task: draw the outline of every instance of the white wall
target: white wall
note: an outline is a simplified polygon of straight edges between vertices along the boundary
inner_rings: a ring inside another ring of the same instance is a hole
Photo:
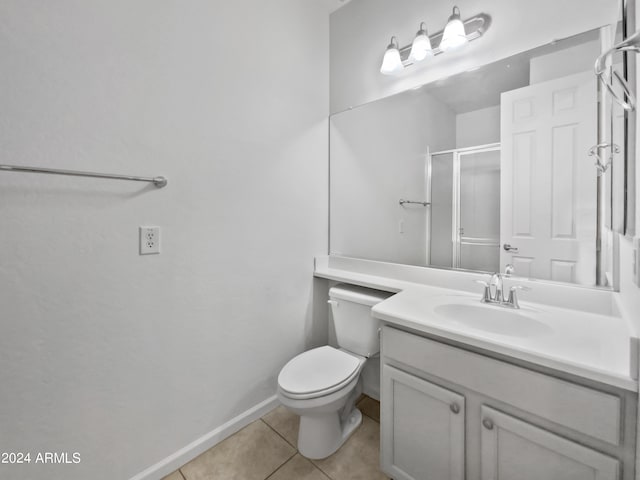
[[[475,0],[460,0],[456,2],[464,19],[479,13],[486,13],[492,17],[492,24],[484,37],[470,44],[462,50],[441,55],[414,67],[409,68],[396,77],[380,75],[379,68],[384,51],[392,35],[397,36],[402,47],[412,41],[421,21],[426,21],[429,31],[433,33],[443,28],[454,4],[446,1],[404,0],[397,2],[386,0],[354,0],[331,15],[331,111],[336,112],[456,73],[506,57],[558,39],[614,22],[618,15],[618,2],[609,0],[541,0],[534,2],[495,0],[490,2]]]
[[[82,463],[70,466],[0,466],[0,477],[14,480],[44,478],[108,480],[128,478],[274,394],[280,367],[300,350],[327,342],[324,281],[313,287],[313,257],[327,250],[327,212],[328,16],[325,5],[315,0],[238,0],[231,2],[78,1],[34,2],[7,0],[0,3],[0,56],[2,63],[0,98],[0,162],[145,175],[167,175],[170,185],[161,190],[135,183],[10,173],[0,173],[0,451],[81,452]],[[162,229],[162,255],[138,256],[138,225],[159,225]]]
[[[341,255],[418,265],[426,265],[426,207],[413,205],[399,206],[399,199],[426,201],[425,163],[427,152],[452,148],[455,142],[455,115],[448,107],[428,94],[420,91],[410,91],[394,97],[335,115],[330,119],[331,145],[331,214],[330,241],[331,253]],[[400,221],[403,225],[400,233]]]
[[[530,84],[534,84],[579,73],[593,69],[595,60],[601,53],[600,40],[594,40],[589,42],[548,54],[530,59]]]
[[[633,244],[631,239],[626,237],[620,236],[620,291],[618,297],[618,306],[624,315],[630,319],[636,331],[636,335],[640,335],[640,288],[633,281]]]
[[[456,117],[456,148],[462,148],[500,142],[500,105],[489,107],[469,112],[458,114]]]

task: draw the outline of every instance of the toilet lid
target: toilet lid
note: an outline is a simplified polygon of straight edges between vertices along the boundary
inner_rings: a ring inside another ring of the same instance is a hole
[[[307,394],[325,391],[344,382],[356,373],[360,364],[360,359],[329,346],[323,346],[303,353],[295,357],[284,366],[279,375],[278,382],[281,389],[294,394]]]

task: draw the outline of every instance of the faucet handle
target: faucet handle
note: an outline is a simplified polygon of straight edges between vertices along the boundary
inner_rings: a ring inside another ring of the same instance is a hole
[[[506,304],[514,308],[518,309],[520,308],[517,295],[517,290],[530,291],[532,288],[520,285],[513,285],[510,289],[508,298]]]
[[[486,303],[491,301],[491,291],[490,282],[489,282],[482,280],[477,279],[473,281],[483,286],[484,288],[483,295],[483,299],[482,297],[481,301]]]

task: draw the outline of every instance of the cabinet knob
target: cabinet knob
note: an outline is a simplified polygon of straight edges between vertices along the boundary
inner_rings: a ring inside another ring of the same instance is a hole
[[[450,404],[450,409],[454,414],[458,414],[460,412],[460,408],[458,404],[454,402]]]
[[[488,418],[486,418],[482,420],[482,423],[485,428],[489,430],[491,430],[494,428],[494,424],[492,420]]]

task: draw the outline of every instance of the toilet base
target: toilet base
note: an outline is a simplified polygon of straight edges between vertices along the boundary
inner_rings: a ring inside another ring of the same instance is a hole
[[[298,444],[298,449],[301,455],[310,459],[322,459],[327,457],[339,449],[342,445],[362,422],[362,413],[355,407],[343,423],[340,420],[340,412],[334,412],[311,416],[301,416],[300,421]]]
[[[362,414],[356,407],[356,403],[362,392],[362,380],[359,374],[367,358],[363,357],[357,357],[360,362],[356,377],[344,387],[327,395],[313,398],[296,399],[289,396],[279,388],[278,396],[282,404],[291,411],[300,416],[300,422],[298,434],[298,450],[301,455],[310,459],[323,459],[337,451],[362,422]]]

